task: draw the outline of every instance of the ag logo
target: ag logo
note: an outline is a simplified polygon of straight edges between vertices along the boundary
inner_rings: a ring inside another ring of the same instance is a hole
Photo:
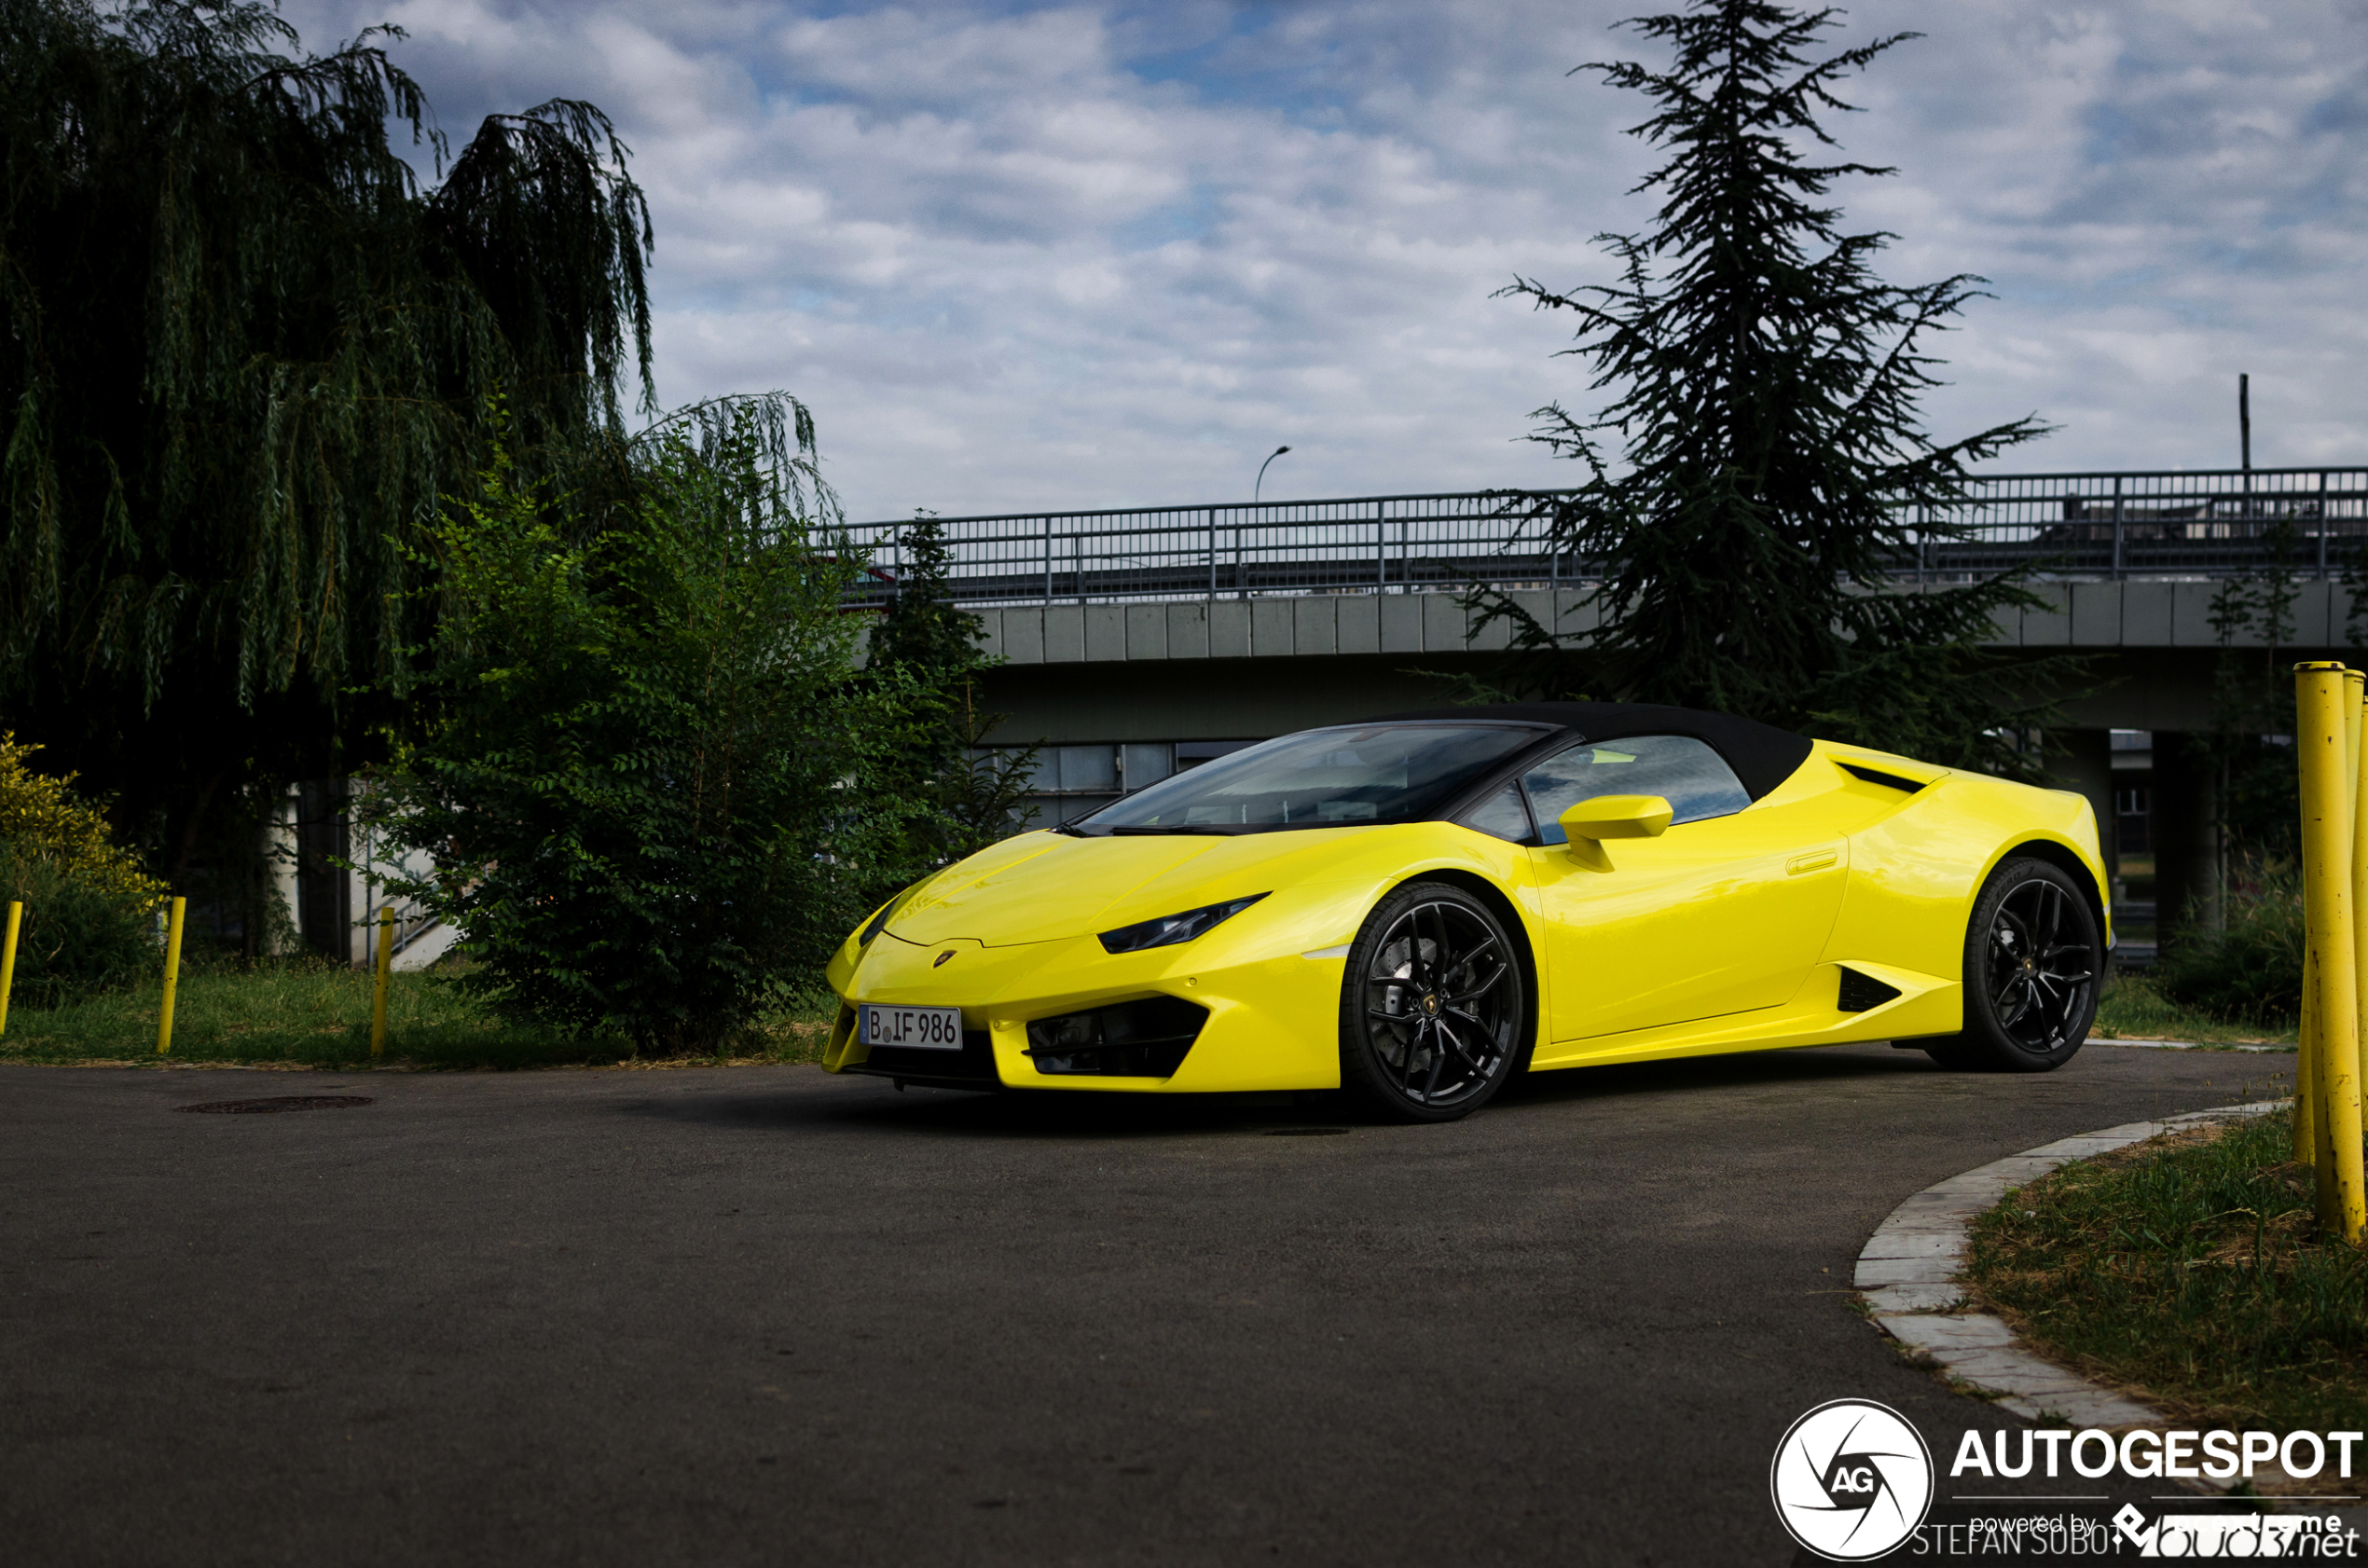
[[[1828,1561],[1857,1561],[1879,1557],[1898,1547],[1923,1522],[1934,1495],[1934,1469],[1929,1452],[1916,1428],[1889,1408],[1870,1401],[1843,1399],[1818,1406],[1794,1423],[1778,1446],[1770,1474],[1771,1493],[1781,1520],[1798,1544]]]

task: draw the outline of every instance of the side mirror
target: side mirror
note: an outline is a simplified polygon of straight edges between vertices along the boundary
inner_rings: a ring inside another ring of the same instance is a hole
[[[1573,846],[1584,841],[1658,837],[1670,826],[1673,813],[1671,804],[1663,797],[1640,795],[1605,795],[1579,802],[1563,812],[1558,821]]]

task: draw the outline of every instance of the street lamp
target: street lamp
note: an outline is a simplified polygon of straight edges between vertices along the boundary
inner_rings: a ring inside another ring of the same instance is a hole
[[[1254,505],[1258,504],[1258,499],[1262,488],[1262,478],[1267,466],[1276,458],[1289,452],[1292,448],[1286,444],[1277,447],[1261,464],[1254,489]]]

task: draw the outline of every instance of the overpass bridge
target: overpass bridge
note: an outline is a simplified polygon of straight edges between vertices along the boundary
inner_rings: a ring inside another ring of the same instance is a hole
[[[1006,661],[988,677],[984,702],[1009,716],[997,740],[1046,745],[1032,806],[1039,820],[1067,819],[1228,749],[1294,729],[1435,703],[1454,675],[1482,671],[1509,628],[1475,626],[1454,596],[1475,581],[1506,590],[1542,623],[1574,633],[1591,629],[1598,563],[1548,548],[1542,525],[1568,491],[1492,491],[945,518],[953,597],[982,618],[987,650]],[[2092,659],[2097,689],[2068,705],[2062,773],[2095,804],[2111,859],[2126,861],[2127,914],[2142,940],[2151,904],[2216,903],[2221,874],[2212,781],[2194,738],[2210,727],[2213,672],[2226,649],[2262,648],[2258,636],[2223,640],[2210,622],[2211,602],[2227,578],[2283,571],[2293,580],[2292,629],[2277,658],[2345,657],[2354,591],[2343,579],[2368,540],[2368,466],[2345,468],[2035,475],[1979,477],[1948,512],[1913,516],[1889,574],[1902,592],[2026,566],[2044,607],[2001,616],[1991,645],[2034,657],[2075,652]],[[898,522],[855,528],[872,557],[865,601],[885,603],[904,573]]]
[[[1043,605],[1232,598],[1274,595],[1419,592],[1479,582],[1547,590],[1599,577],[1599,562],[1549,548],[1544,528],[1572,491],[1490,491],[941,518],[951,555],[954,597],[974,604]],[[1962,502],[1902,516],[1909,539],[1891,561],[1891,574],[1906,583],[1958,580],[2025,565],[2062,577],[2105,579],[2225,575],[2264,571],[2279,563],[2315,579],[2337,574],[2368,529],[2368,467],[2162,473],[2098,473],[1983,477],[1971,481]],[[869,598],[888,598],[903,570],[899,521],[859,524],[851,530],[874,563]]]

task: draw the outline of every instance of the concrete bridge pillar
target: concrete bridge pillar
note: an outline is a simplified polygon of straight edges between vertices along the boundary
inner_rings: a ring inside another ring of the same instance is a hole
[[[2155,833],[2158,931],[2166,945],[2176,942],[2183,929],[2219,929],[2223,924],[2223,853],[2219,821],[2217,765],[2210,756],[2204,734],[2157,731],[2154,736],[2153,818]]]

